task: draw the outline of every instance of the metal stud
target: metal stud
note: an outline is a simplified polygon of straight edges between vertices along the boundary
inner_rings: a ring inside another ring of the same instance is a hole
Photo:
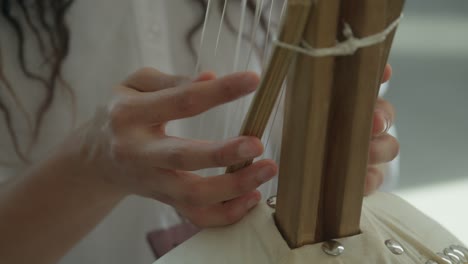
[[[457,256],[459,256],[461,261],[463,261],[467,262],[468,260],[468,249],[465,248],[461,246],[455,245],[451,245],[450,248]]]
[[[437,254],[444,263],[445,264],[458,264],[467,263],[468,259],[468,249],[464,247],[457,245],[452,245],[448,248],[444,249],[443,253],[437,253]],[[438,264],[435,260],[429,260],[425,263],[428,264]]]
[[[267,202],[266,200],[268,206],[274,209],[276,208],[276,203],[277,197],[275,196],[273,196],[269,198],[268,197]]]
[[[442,253],[437,253],[437,255],[445,262],[443,263],[450,264],[455,264],[455,262],[454,262],[447,256]]]
[[[405,251],[401,244],[395,240],[391,239],[389,239],[385,241],[385,244],[387,247],[393,254],[398,255],[402,255]]]
[[[331,241],[327,241],[322,244],[322,250],[328,255],[333,256],[337,256],[341,255],[344,251],[345,248],[344,247],[341,243],[335,240],[329,240]]]
[[[447,256],[453,261],[456,263],[461,263],[462,260],[460,256],[453,250],[449,248],[445,248],[443,253]]]

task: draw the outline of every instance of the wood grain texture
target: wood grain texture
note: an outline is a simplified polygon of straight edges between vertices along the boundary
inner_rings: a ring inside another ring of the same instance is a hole
[[[277,204],[276,209],[275,219],[279,228],[291,247],[295,248],[307,244],[313,243],[320,239],[317,224],[317,218],[325,153],[329,105],[331,97],[331,90],[333,82],[334,57],[316,58],[306,55],[299,55],[292,71],[286,92],[286,98],[280,166]],[[320,1],[312,8],[304,34],[304,38],[308,43],[317,48],[323,48],[334,46],[336,41],[339,7],[339,0],[330,0],[326,1]]]
[[[335,76],[329,126],[328,128],[329,134],[327,145],[328,152],[322,193],[323,213],[322,223],[323,239],[329,239],[354,235],[360,232],[359,227],[367,167],[369,145],[371,136],[372,119],[383,67],[386,51],[384,52],[385,42],[356,51],[355,55],[338,57],[336,61]],[[365,37],[383,31],[387,26],[387,0],[348,0],[342,2],[340,20],[350,24],[356,37]]]
[[[277,205],[275,220],[286,241],[293,248],[330,239],[354,235],[360,232],[359,227],[373,115],[379,85],[392,43],[394,31],[383,43],[361,49],[351,56],[315,58],[304,55],[298,55],[293,51],[282,48],[275,48],[268,67],[245,120],[240,135],[256,136],[261,138],[280,91],[286,75],[290,72],[286,99]],[[404,0],[290,0],[280,36],[280,41],[298,46],[303,38],[314,47],[330,47],[334,45],[336,38],[340,39],[343,22],[350,24],[356,37],[364,37],[381,32],[400,16]],[[250,161],[227,168],[228,173],[250,165]]]
[[[299,56],[293,71],[293,79],[288,86],[280,168],[277,205],[275,219],[278,227],[291,248],[335,238],[349,236],[359,233],[359,224],[361,211],[373,112],[379,85],[393,39],[394,31],[385,42],[361,50],[352,56],[337,57],[335,66],[333,58],[313,58],[306,56]],[[350,23],[357,37],[365,37],[382,31],[400,16],[404,1],[376,0],[370,1],[354,0],[352,1],[338,1],[318,1],[311,13],[304,37],[313,47],[333,47],[338,21]]]

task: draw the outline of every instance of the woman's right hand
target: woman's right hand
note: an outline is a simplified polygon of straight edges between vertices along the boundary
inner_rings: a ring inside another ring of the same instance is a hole
[[[276,175],[277,167],[272,160],[257,161],[248,167],[233,173],[207,177],[202,177],[192,172],[199,169],[228,166],[260,156],[264,149],[259,139],[254,137],[240,137],[218,142],[209,142],[174,137],[165,133],[165,125],[170,121],[193,116],[201,113],[221,104],[229,102],[253,92],[260,81],[256,74],[247,72],[234,74],[219,78],[209,73],[202,74],[195,80],[164,74],[154,69],[145,68],[136,72],[120,85],[115,88],[116,95],[107,108],[101,110],[94,119],[81,129],[80,160],[88,172],[86,177],[102,180],[113,190],[125,195],[134,194],[155,199],[172,206],[196,225],[202,227],[228,225],[239,220],[260,201],[260,195],[256,188]]]

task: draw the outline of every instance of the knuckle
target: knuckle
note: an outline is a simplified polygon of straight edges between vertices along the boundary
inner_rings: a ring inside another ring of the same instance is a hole
[[[380,159],[380,151],[378,147],[378,143],[373,142],[370,144],[369,151],[369,163],[372,164],[377,163]]]
[[[235,191],[239,194],[243,194],[253,190],[256,186],[257,185],[252,184],[252,181],[250,181],[249,177],[242,176],[240,177],[235,178],[234,182],[235,186]]]
[[[214,152],[213,157],[214,164],[217,166],[226,166],[231,165],[230,162],[227,152],[225,149],[221,149]]]
[[[373,178],[374,182],[376,188],[381,187],[379,186],[383,183],[384,177],[384,173],[381,169],[377,168],[374,168]]]
[[[378,179],[383,178],[383,174],[382,170],[381,170],[377,167],[372,166],[374,167],[369,167],[368,170],[368,177],[372,178],[373,179]]]
[[[376,176],[377,178],[376,177],[377,183],[377,188],[380,188],[384,181],[385,175],[383,171],[379,171],[378,175]]]
[[[369,163],[373,164],[380,163],[389,162],[393,160],[398,156],[400,149],[400,145],[397,139],[391,135],[387,134],[388,135],[383,136],[378,140],[374,141],[370,144],[369,153]]]
[[[394,108],[393,104],[385,100],[384,101],[385,107],[387,108],[390,115],[393,116],[394,116],[395,112],[395,108]]]
[[[178,86],[180,85],[189,83],[191,80],[188,76],[174,75],[176,76],[171,76],[167,78],[167,86],[171,86],[173,87]]]
[[[120,140],[119,139],[115,139],[111,142],[110,147],[111,154],[115,161],[120,162],[126,161],[130,159],[130,150],[126,144]]]
[[[137,70],[137,72],[135,74],[136,77],[139,78],[144,78],[156,75],[159,75],[160,73],[161,72],[156,69],[151,67],[144,67]]]
[[[235,98],[239,96],[239,91],[240,91],[239,87],[236,86],[234,81],[231,79],[224,79],[221,83],[221,89],[224,101],[225,100],[229,100],[233,98]]]
[[[189,217],[188,218],[192,224],[199,228],[206,228],[210,227],[207,220],[206,221],[206,216],[203,216],[205,215],[199,213],[195,213],[195,214]]]
[[[205,205],[206,202],[203,196],[203,189],[200,183],[196,182],[189,185],[188,186],[183,198],[183,202],[188,205],[191,206],[201,206]]]
[[[159,75],[160,73],[159,71],[153,68],[149,67],[144,67],[137,70],[137,71],[130,75],[130,77],[126,79],[123,83],[123,85],[136,90],[141,91],[142,87],[147,81],[148,80],[154,79],[154,77]]]
[[[390,135],[390,139],[392,148],[391,160],[395,159],[398,155],[400,151],[400,144],[398,140],[395,137],[391,136]]]
[[[170,166],[171,167],[175,169],[187,169],[188,167],[187,161],[186,158],[186,154],[188,151],[188,149],[184,147],[175,147],[167,150],[167,161]]]
[[[369,167],[367,171],[367,174],[365,183],[365,193],[366,195],[370,194],[381,186],[384,180],[384,175],[383,171],[376,167]]]
[[[224,217],[227,225],[228,224],[232,224],[240,220],[242,217],[244,213],[244,211],[240,210],[240,208],[233,207],[231,208],[230,208],[226,211]]]
[[[384,99],[379,99],[377,102],[377,107],[378,109],[382,109],[389,117],[393,119],[395,112],[394,106],[391,103]]]
[[[190,116],[197,114],[195,111],[196,109],[196,102],[194,92],[187,88],[183,90],[176,96],[175,105],[177,108],[179,113]]]
[[[118,130],[128,121],[131,114],[131,104],[130,100],[126,99],[122,99],[115,101],[110,104],[108,109],[109,115],[109,122],[110,126],[113,131]]]

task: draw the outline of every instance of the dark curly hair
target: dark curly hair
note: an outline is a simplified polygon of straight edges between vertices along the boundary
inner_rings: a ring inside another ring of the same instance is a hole
[[[16,52],[21,70],[25,77],[37,82],[41,88],[45,90],[45,96],[41,103],[36,115],[34,119],[29,121],[33,131],[33,141],[34,143],[37,139],[42,121],[47,111],[50,107],[54,99],[54,94],[58,85],[61,84],[73,95],[72,91],[63,79],[61,69],[64,61],[69,51],[69,45],[70,33],[65,18],[68,11],[74,0],[0,0],[1,6],[2,23],[6,23],[14,32],[13,38],[17,44],[17,48]],[[34,35],[34,39],[40,52],[47,73],[46,75],[38,73],[38,69],[32,69],[28,63],[28,59],[26,56],[26,50],[25,28],[28,28]],[[20,149],[18,139],[13,129],[11,113],[6,104],[4,98],[0,98],[0,110],[18,156],[23,162],[27,162],[27,155]],[[17,98],[14,88],[14,84],[10,83],[4,73],[3,68],[3,62],[0,60],[0,85],[4,86],[13,98]],[[17,104],[19,104],[19,100],[15,100],[17,105],[23,110],[22,106]]]
[[[41,103],[35,117],[29,118],[15,92],[14,83],[10,83],[4,72],[4,68],[2,60],[2,47],[0,47],[0,87],[5,89],[14,100],[18,111],[21,111],[27,120],[33,132],[32,145],[37,141],[43,119],[52,104],[56,90],[60,87],[67,89],[74,103],[74,92],[62,76],[62,66],[70,50],[70,31],[66,20],[66,16],[75,0],[0,0],[1,8],[1,14],[0,23],[5,24],[11,28],[14,36],[7,38],[16,41],[16,55],[22,72],[25,77],[38,83],[38,87],[44,90],[45,96]],[[21,148],[13,128],[13,121],[11,115],[12,110],[7,105],[5,99],[0,97],[0,111],[3,116],[3,121],[7,128],[17,155],[23,162],[28,163],[28,155]],[[197,4],[202,11],[199,18],[193,26],[188,29],[186,36],[187,47],[195,59],[196,55],[194,40],[196,33],[200,31],[204,21],[204,15],[207,9],[207,0],[190,0]],[[26,29],[34,35],[33,40],[40,53],[44,66],[40,69],[31,67],[26,56],[26,40],[25,35]],[[250,14],[254,15],[257,7],[255,0],[247,0],[247,6]],[[228,17],[225,22],[228,29],[232,32],[237,31]],[[267,26],[267,21],[262,14],[260,21],[260,25],[264,30]],[[223,5],[221,4],[218,11],[222,11]],[[249,39],[248,35],[244,34],[244,38]],[[227,0],[223,3],[228,4]]]

